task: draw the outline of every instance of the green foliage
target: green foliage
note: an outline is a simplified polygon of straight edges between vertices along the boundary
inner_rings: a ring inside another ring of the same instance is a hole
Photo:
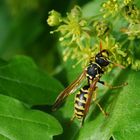
[[[139,95],[139,86],[140,80],[136,78],[136,77],[140,75],[139,71],[138,73],[133,72],[135,71],[125,70],[118,76],[117,81],[119,81],[122,79],[128,82],[130,84],[126,87],[125,87],[119,91],[108,91],[106,97],[103,97],[101,103],[105,104],[105,107],[107,104],[107,111],[111,113],[110,114],[107,119],[106,117],[105,120],[102,116],[98,115],[95,122],[91,121],[91,123],[87,123],[87,126],[82,130],[77,138],[81,140],[85,138],[90,139],[90,138],[95,139],[99,139],[108,140],[112,135],[114,139],[121,139],[128,140],[135,139],[133,140],[139,139],[139,133],[140,127],[138,123],[140,120],[138,116],[140,115],[139,110],[139,103],[138,99]],[[85,129],[87,128],[89,129],[88,134],[82,133],[87,130]],[[94,112],[91,117],[89,118],[94,117]],[[102,120],[100,118],[101,116]],[[94,125],[94,130],[93,128]]]
[[[0,128],[0,139],[3,140],[7,139],[10,140],[20,140],[24,139],[31,140],[40,140],[38,139],[44,140],[49,139],[47,140],[52,140],[52,137],[61,133],[62,133],[62,129],[57,120],[53,117],[46,113],[45,113],[38,111],[32,110],[28,108],[22,103],[10,97],[2,95],[0,95],[0,119],[1,123]]]
[[[52,114],[61,122],[63,127],[64,131],[62,135],[55,137],[55,140],[67,139],[68,140],[123,140],[129,140],[133,139],[135,140],[139,139],[139,133],[140,129],[139,124],[140,120],[138,116],[140,115],[139,110],[139,98],[138,98],[140,89],[139,86],[140,81],[138,77],[140,76],[140,72],[132,71],[135,70],[139,70],[139,64],[140,60],[139,57],[140,49],[139,51],[140,43],[139,34],[140,16],[138,11],[139,5],[137,1],[124,1],[124,2],[112,0],[107,0],[104,4],[100,1],[94,1],[87,4],[81,9],[77,8],[78,11],[75,10],[76,6],[63,18],[57,29],[53,32],[60,32],[59,41],[61,42],[59,48],[61,50],[64,60],[67,58],[67,60],[64,65],[66,70],[69,83],[71,83],[82,71],[81,64],[80,66],[79,62],[84,63],[88,62],[88,57],[94,56],[99,50],[99,40],[102,40],[103,48],[109,51],[111,60],[114,62],[120,63],[128,67],[124,70],[115,69],[112,67],[109,69],[113,70],[109,73],[106,73],[101,79],[108,82],[112,85],[118,85],[124,82],[128,82],[128,85],[122,88],[115,90],[110,90],[106,88],[99,85],[98,94],[97,99],[101,105],[109,114],[110,116],[104,117],[97,106],[93,103],[90,108],[89,114],[87,115],[86,120],[83,127],[80,129],[80,122],[76,119],[69,125],[70,120],[73,115],[74,105],[74,95],[69,96],[64,105],[57,111]],[[107,35],[104,35],[102,29],[99,33],[97,30],[101,28],[105,29],[108,23],[110,30]],[[131,16],[125,14],[124,8],[127,4],[129,7],[131,12]],[[77,23],[73,31],[70,25],[71,25],[72,21]],[[137,7],[132,10],[131,7],[133,4]],[[74,10],[77,15],[75,18],[73,15]],[[79,32],[76,32],[78,27],[79,27]],[[102,13],[99,12],[101,7]],[[72,66],[76,66],[77,66],[73,69]],[[135,16],[132,15],[136,12]],[[61,45],[64,48],[60,48]],[[81,22],[84,20],[86,22]],[[88,35],[85,32],[89,33]],[[64,23],[62,22],[64,19]],[[91,21],[93,21],[93,25]]]
[[[0,54],[3,59],[0,59],[0,140],[53,140],[105,140],[138,140],[140,129],[140,109],[139,96],[140,72],[131,70],[140,70],[140,34],[139,11],[140,5],[139,0],[109,0],[79,1],[62,1],[61,8],[57,1],[43,0],[30,1],[26,0],[21,1],[13,0],[9,1],[0,1]],[[82,128],[80,126],[80,121],[76,119],[70,125],[69,122],[73,114],[74,106],[74,94],[69,97],[56,112],[51,112],[50,109],[58,95],[64,88],[60,81],[66,86],[76,79],[83,70],[81,63],[87,64],[90,57],[95,55],[99,50],[99,44],[101,39],[103,47],[109,51],[112,61],[120,63],[128,67],[124,70],[117,69],[110,67],[111,71],[106,73],[101,79],[113,85],[118,85],[124,82],[128,82],[128,85],[122,88],[114,90],[98,85],[97,96],[97,100],[110,116],[104,117],[96,105],[92,103],[84,124]],[[48,23],[53,26],[60,26],[54,31],[61,31],[58,37],[60,44],[49,34],[50,28],[46,24],[46,20],[49,9],[54,9],[50,14]],[[74,7],[75,3],[83,6],[78,6]],[[61,61],[61,58],[66,59],[68,61]],[[42,72],[38,66],[44,69]],[[66,14],[63,14],[67,11],[71,11]],[[108,27],[109,31],[105,32]],[[36,110],[37,108],[43,111]],[[29,55],[30,57],[24,56]]]
[[[58,81],[44,73],[39,70],[35,64],[30,58],[23,56],[18,56],[14,58],[9,62],[5,64],[0,66],[0,84],[1,94],[5,94],[6,95],[11,96],[20,100],[28,104],[33,105],[44,104],[48,104],[48,105],[52,104],[58,92],[59,93],[63,88],[63,87]]]
[[[35,64],[32,59],[24,56],[16,56],[9,62],[4,61],[0,59],[0,94],[5,94],[0,96],[0,114],[1,124],[0,128],[1,132],[1,140],[8,139],[12,140],[16,139],[18,140],[25,139],[32,140],[32,139],[36,140],[40,139],[42,140],[49,139],[51,140],[53,136],[62,133],[62,129],[60,125],[56,119],[48,114],[38,111],[33,110],[28,107],[35,105],[44,104],[49,105],[53,103],[58,93],[62,90],[63,86],[55,79],[49,76],[45,73],[40,71]],[[15,98],[19,100],[15,100]]]
[[[96,140],[98,139],[103,140],[109,140],[110,137],[114,137],[112,138],[120,140],[122,139],[125,140],[129,140],[133,139],[135,140],[139,139],[139,133],[140,127],[139,125],[140,119],[138,116],[140,115],[139,110],[139,92],[140,88],[139,87],[140,81],[138,77],[140,76],[140,72],[136,72],[128,69],[127,70],[123,70],[116,78],[113,85],[117,85],[123,82],[128,82],[128,86],[115,90],[109,90],[105,91],[105,86],[103,91],[99,89],[98,94],[98,98],[100,103],[106,110],[109,114],[109,116],[105,117],[103,115],[100,111],[99,109],[94,103],[91,105],[89,115],[88,115],[83,127],[81,128],[80,129],[80,124],[78,120],[75,120],[69,127],[69,121],[73,114],[74,100],[73,96],[69,97],[64,106],[57,111],[55,115],[60,121],[64,128],[64,133],[60,136],[62,137],[57,137],[57,139],[62,139],[64,138],[68,140],[91,140],[89,139]],[[111,74],[106,77],[108,80],[111,75],[112,75],[116,74],[116,70],[115,72]]]

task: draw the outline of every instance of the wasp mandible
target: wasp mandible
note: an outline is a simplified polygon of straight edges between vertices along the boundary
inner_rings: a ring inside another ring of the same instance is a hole
[[[102,50],[102,45],[100,41],[100,52],[97,54],[92,58],[91,59],[88,65],[77,79],[73,82],[65,89],[60,93],[55,102],[53,105],[52,110],[56,110],[63,100],[67,98],[67,97],[75,92],[77,88],[86,77],[87,79],[87,84],[82,87],[79,92],[78,91],[75,97],[74,114],[71,120],[72,122],[74,118],[77,118],[83,121],[80,122],[82,122],[81,125],[83,125],[84,121],[85,118],[87,114],[91,103],[92,97],[93,95],[94,97],[94,102],[96,99],[96,93],[95,91],[97,87],[97,84],[98,82],[109,87],[110,88],[118,88],[127,85],[127,83],[123,83],[122,85],[116,86],[112,86],[107,84],[103,81],[100,81],[101,76],[104,74],[105,70],[106,67],[111,63],[116,66],[118,66],[122,68],[124,68],[122,65],[114,63],[109,60],[109,53],[106,49]],[[106,114],[106,113],[102,108],[99,103],[95,102],[103,113],[105,116]]]

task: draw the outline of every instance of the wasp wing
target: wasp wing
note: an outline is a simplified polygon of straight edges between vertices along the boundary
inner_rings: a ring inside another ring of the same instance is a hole
[[[66,88],[59,94],[52,107],[52,110],[55,111],[59,105],[60,105],[63,100],[67,98],[70,94],[72,94],[79,85],[83,80],[86,76],[86,70],[84,70],[80,76]]]
[[[99,80],[99,77],[96,77],[92,82],[90,85],[90,86],[88,94],[88,98],[86,103],[84,112],[84,116],[82,120],[82,124],[83,126],[84,120],[88,112],[92,98],[92,96],[96,88],[96,85]]]

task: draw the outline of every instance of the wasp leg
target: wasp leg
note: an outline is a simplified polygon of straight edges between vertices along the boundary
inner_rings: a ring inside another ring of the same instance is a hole
[[[95,103],[99,108],[103,114],[104,116],[108,116],[108,113],[104,111],[104,110],[99,103],[95,101]]]
[[[127,82],[123,83],[120,85],[114,86],[110,85],[107,83],[103,81],[97,81],[100,83],[105,86],[106,86],[111,89],[115,89],[123,87],[127,85],[129,84]]]
[[[81,123],[81,127],[82,127],[84,123],[85,117],[83,117]]]
[[[108,116],[108,113],[104,111],[104,110],[101,106],[96,100],[96,93],[95,91],[93,98],[94,103],[97,105],[103,114],[104,116]]]

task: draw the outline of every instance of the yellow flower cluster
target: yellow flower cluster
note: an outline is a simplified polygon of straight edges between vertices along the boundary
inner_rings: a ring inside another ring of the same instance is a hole
[[[137,9],[136,5],[132,4],[127,4],[129,5],[125,5],[124,8],[124,14],[126,19],[131,23],[137,23],[135,24],[140,23],[140,12],[138,8]]]
[[[133,2],[133,0],[124,0],[124,4],[127,5]]]
[[[118,13],[119,9],[119,5],[117,1],[118,0],[108,0],[108,1],[103,3],[101,11],[105,12],[104,16],[103,17],[105,18],[109,16],[111,13],[111,15],[115,15],[117,11]]]
[[[103,3],[102,8],[103,6],[103,14],[96,18],[93,17],[89,18],[84,18],[82,15],[82,11],[80,7],[79,6],[75,6],[70,12],[66,14],[66,17],[61,17],[61,14],[53,10],[49,13],[49,16],[47,21],[50,26],[57,26],[56,30],[52,31],[51,32],[51,33],[58,32],[60,33],[59,41],[61,42],[61,46],[63,46],[63,58],[65,62],[68,59],[72,59],[76,60],[76,64],[73,66],[75,66],[80,63],[83,68],[89,62],[90,58],[95,56],[100,50],[99,45],[101,41],[102,43],[103,49],[105,49],[109,52],[110,60],[117,63],[122,64],[127,67],[127,66],[131,66],[132,69],[139,70],[140,68],[140,60],[135,57],[135,48],[134,50],[135,45],[131,43],[136,39],[140,39],[140,23],[138,22],[128,22],[127,26],[114,31],[113,29],[113,25],[117,26],[113,23],[115,19],[111,20],[111,15],[109,18],[110,20],[104,18],[102,15],[109,15],[109,14],[118,16],[122,16],[123,20],[127,19],[126,18],[122,12],[124,8],[125,10],[125,15],[130,16],[132,21],[140,21],[138,18],[139,12],[139,11],[135,5],[133,4],[132,0],[124,0],[124,4],[120,3],[116,0],[108,0],[107,2]],[[115,35],[117,31],[117,36],[121,36],[119,41],[114,34],[115,32]],[[121,14],[115,14],[119,12],[121,12]],[[128,35],[124,37],[122,33],[126,35]],[[110,68],[107,70],[111,70],[111,66]]]

